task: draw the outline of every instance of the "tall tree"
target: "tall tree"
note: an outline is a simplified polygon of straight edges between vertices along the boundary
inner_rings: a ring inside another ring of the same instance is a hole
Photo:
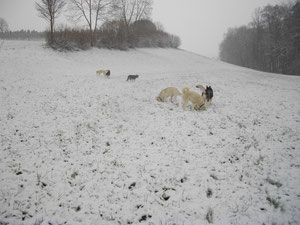
[[[128,30],[130,25],[131,24],[139,20],[145,19],[149,19],[151,15],[153,2],[152,0],[116,0],[114,3],[113,9],[117,18],[118,19],[123,21],[127,28]]]
[[[9,30],[8,25],[6,21],[7,20],[5,20],[2,18],[0,18],[0,31],[1,33]]]
[[[153,3],[152,0],[115,0],[113,5],[112,5],[110,14],[115,18],[113,19],[120,21],[120,28],[121,26],[123,32],[122,36],[124,37],[125,42],[131,43],[131,44],[137,41],[136,39],[137,39],[135,32],[131,29],[132,27],[131,25],[135,24],[137,21],[146,20],[150,19],[152,8]]]
[[[63,8],[65,5],[66,4],[64,0],[40,0],[39,2],[35,2],[36,10],[37,10],[40,17],[43,18],[49,22],[50,28],[50,44],[52,45],[54,42],[54,27],[56,18],[58,18],[61,13]]]
[[[296,73],[296,72],[300,73],[300,0],[291,8],[291,13],[290,17],[286,19],[287,28],[288,32],[287,33],[290,37],[290,42],[288,54],[290,63],[289,70],[290,73]]]
[[[252,21],[249,25],[253,30],[253,34],[254,42],[252,48],[253,46],[253,53],[254,67],[252,68],[264,70],[264,61],[265,61],[264,57],[265,45],[265,41],[264,37],[265,35],[264,26],[262,18],[262,10],[261,8],[257,8],[254,12],[252,19]]]
[[[82,19],[82,17],[87,24],[90,32],[90,42],[91,46],[94,46],[95,33],[97,29],[98,25],[98,22],[106,17],[108,7],[111,5],[113,0],[69,0],[69,7],[71,11],[71,15],[70,16],[74,21],[78,21]]]

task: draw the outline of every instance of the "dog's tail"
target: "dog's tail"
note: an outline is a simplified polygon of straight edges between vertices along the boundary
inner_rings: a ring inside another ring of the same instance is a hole
[[[197,85],[196,88],[198,88],[203,92],[207,91],[206,90],[202,85]]]

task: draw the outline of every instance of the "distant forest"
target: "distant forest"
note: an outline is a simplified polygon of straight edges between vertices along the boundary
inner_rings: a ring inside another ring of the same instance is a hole
[[[45,38],[45,32],[40,32],[32,30],[23,30],[19,31],[8,31],[0,32],[0,39],[13,40],[36,40]]]
[[[291,3],[272,6],[268,5],[263,8],[259,8],[255,11],[252,22],[248,25],[235,28],[230,28],[225,35],[224,39],[220,45],[220,59],[226,62],[241,66],[268,72],[297,75],[300,75],[300,1],[298,0]]]

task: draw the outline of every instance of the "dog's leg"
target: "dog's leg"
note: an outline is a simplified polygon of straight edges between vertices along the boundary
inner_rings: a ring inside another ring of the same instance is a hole
[[[177,98],[177,96],[176,95],[172,96],[173,98],[173,103],[178,103]]]
[[[185,112],[186,108],[187,102],[185,99],[183,105],[183,109]]]
[[[192,104],[192,111],[196,110],[195,109],[195,104]]]
[[[176,105],[177,104],[177,100],[176,96],[173,96],[173,100],[172,103]]]

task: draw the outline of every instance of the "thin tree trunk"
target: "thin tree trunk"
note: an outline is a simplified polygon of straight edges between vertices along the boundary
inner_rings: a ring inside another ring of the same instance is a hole
[[[54,42],[54,20],[55,19],[51,18],[50,25],[50,36],[51,46]]]

